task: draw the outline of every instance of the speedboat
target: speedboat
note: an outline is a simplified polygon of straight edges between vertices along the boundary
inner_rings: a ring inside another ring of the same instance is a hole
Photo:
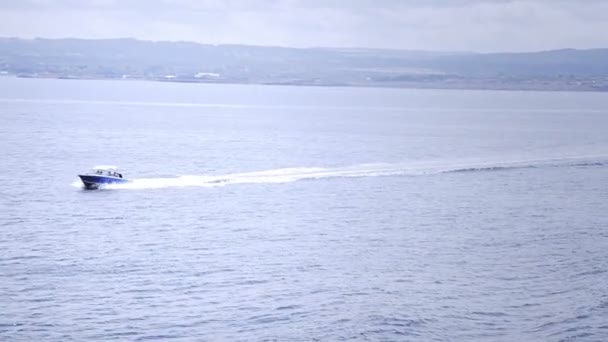
[[[115,168],[97,168],[92,170],[92,172],[86,174],[78,175],[82,181],[86,189],[90,190],[99,189],[103,185],[111,184],[126,183],[130,181],[126,180],[121,173],[117,172]]]

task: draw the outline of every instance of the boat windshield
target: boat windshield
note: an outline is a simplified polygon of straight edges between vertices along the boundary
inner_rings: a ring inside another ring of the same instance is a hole
[[[107,176],[116,177],[122,178],[122,174],[118,172],[110,170],[95,169],[94,172],[94,174],[99,175],[103,175]]]

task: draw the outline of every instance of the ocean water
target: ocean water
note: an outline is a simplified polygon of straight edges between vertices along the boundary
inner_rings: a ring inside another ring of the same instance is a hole
[[[0,341],[132,341],[155,340],[198,341],[608,341],[608,94],[588,93],[463,91],[182,84],[127,81],[91,81],[0,78]],[[76,175],[98,165],[117,165],[132,182],[95,191],[82,190]]]

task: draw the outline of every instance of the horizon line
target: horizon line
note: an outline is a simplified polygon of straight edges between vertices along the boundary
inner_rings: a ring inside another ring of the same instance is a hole
[[[392,48],[353,47],[317,46],[301,47],[274,45],[241,44],[237,43],[223,43],[219,44],[213,43],[207,43],[185,40],[154,40],[131,37],[95,38],[69,37],[54,38],[46,37],[39,37],[27,38],[12,36],[0,36],[0,39],[33,41],[40,40],[49,40],[54,41],[67,40],[90,41],[108,41],[127,40],[139,42],[156,43],[172,43],[177,44],[182,43],[204,46],[212,46],[216,47],[227,46],[236,46],[262,48],[273,48],[303,50],[352,50],[375,51],[411,52],[426,53],[449,54],[476,54],[481,55],[504,54],[530,54],[548,52],[571,51],[585,51],[608,50],[608,47],[580,48],[565,47],[552,49],[519,51],[508,51],[504,50],[491,52],[485,52],[470,50],[451,51],[449,50],[430,50],[414,49]]]

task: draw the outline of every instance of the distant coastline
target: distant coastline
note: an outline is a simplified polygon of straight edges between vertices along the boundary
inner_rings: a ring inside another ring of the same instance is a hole
[[[524,53],[501,53],[485,54],[373,49],[313,48],[304,49],[273,47],[229,45],[211,45],[183,42],[153,42],[130,39],[85,40],[81,39],[36,39],[0,38],[0,76],[28,78],[132,80],[189,83],[222,84],[250,84],[273,85],[408,88],[434,89],[525,90],[554,91],[608,91],[608,49],[579,50],[569,49]]]
[[[424,82],[394,83],[390,84],[382,83],[360,83],[356,84],[338,83],[276,82],[249,82],[225,80],[219,81],[203,81],[174,79],[168,80],[153,78],[127,78],[89,77],[57,76],[46,75],[42,76],[32,75],[18,75],[6,74],[0,76],[1,77],[40,79],[77,80],[102,80],[125,81],[160,82],[177,83],[200,84],[230,84],[253,85],[296,86],[339,87],[359,87],[382,88],[423,89],[452,90],[483,90],[506,91],[538,91],[557,92],[561,91],[584,92],[608,92],[608,87],[599,87],[592,84],[578,84],[556,83],[548,85],[546,82],[526,82],[522,84],[487,82],[480,81],[474,82],[451,83],[431,82]]]

